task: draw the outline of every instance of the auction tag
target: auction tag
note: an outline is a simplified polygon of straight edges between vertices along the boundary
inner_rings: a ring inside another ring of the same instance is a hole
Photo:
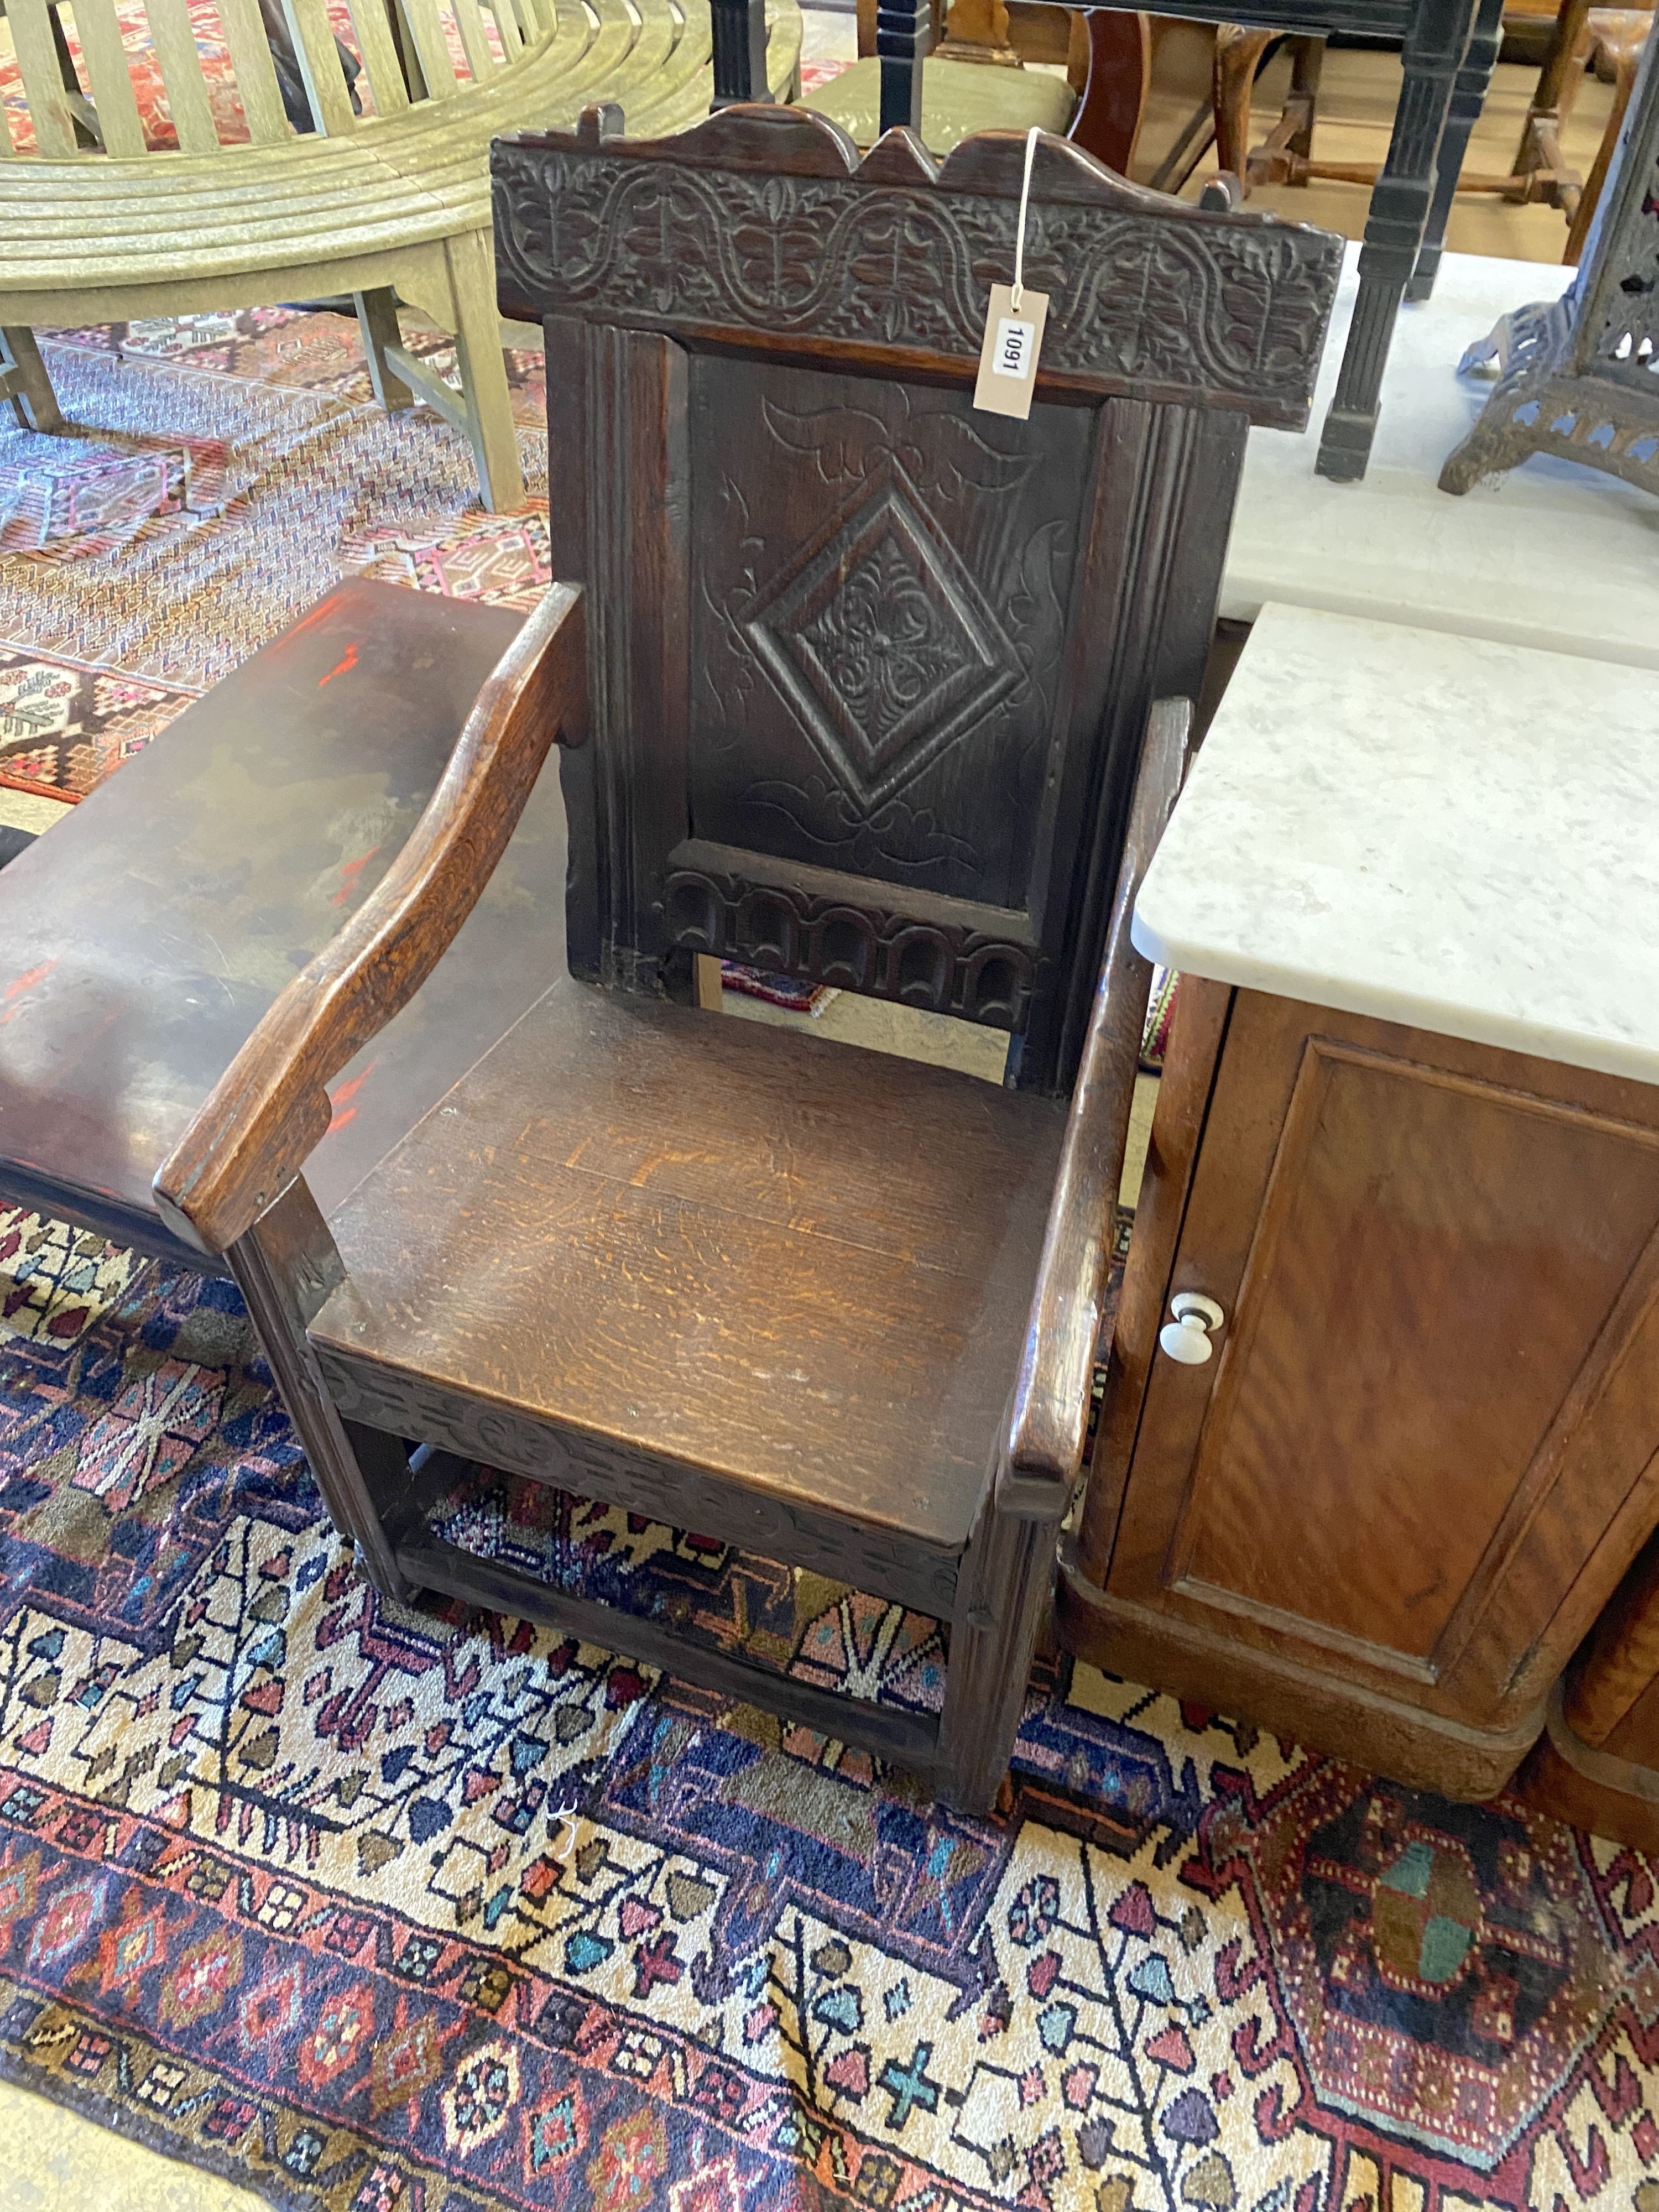
[[[1048,295],[1022,287],[1017,308],[1013,287],[999,283],[992,286],[974,399],[975,409],[1021,419],[1029,418],[1048,304]]]

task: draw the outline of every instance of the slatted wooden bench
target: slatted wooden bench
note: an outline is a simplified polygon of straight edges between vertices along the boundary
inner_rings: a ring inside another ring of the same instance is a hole
[[[631,132],[651,137],[679,130],[708,112],[713,94],[709,0],[488,0],[493,40],[476,1],[350,0],[351,22],[374,112],[356,113],[324,0],[283,0],[316,130],[299,136],[286,117],[258,0],[219,0],[219,12],[248,142],[223,144],[184,0],[147,0],[147,11],[179,148],[148,145],[113,0],[74,0],[73,21],[84,100],[69,92],[48,0],[5,0],[37,149],[20,155],[0,118],[0,392],[33,428],[53,430],[61,421],[33,329],[355,294],[377,398],[390,410],[424,399],[465,430],[474,446],[486,505],[507,510],[524,497],[495,301],[488,152],[493,137],[521,125],[566,126],[596,100],[620,104]],[[402,343],[396,302],[401,299],[456,335],[460,392],[433,375]],[[768,0],[767,76],[775,95],[786,98],[797,81],[801,24],[796,0]],[[466,64],[456,69],[443,15],[452,15]],[[86,145],[88,102],[102,146]]]

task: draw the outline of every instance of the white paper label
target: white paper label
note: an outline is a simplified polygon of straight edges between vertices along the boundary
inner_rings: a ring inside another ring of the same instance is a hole
[[[1018,309],[1014,306],[1011,286],[992,285],[974,401],[976,409],[1021,419],[1029,417],[1048,305],[1047,295],[1024,288]]]

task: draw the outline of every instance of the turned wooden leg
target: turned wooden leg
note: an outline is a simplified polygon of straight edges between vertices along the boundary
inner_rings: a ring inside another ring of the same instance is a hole
[[[1301,37],[1292,42],[1292,72],[1289,101],[1297,120],[1287,142],[1287,152],[1304,161],[1310,160],[1318,92],[1322,78],[1326,42],[1323,38]]]
[[[1261,58],[1276,34],[1271,31],[1224,24],[1218,26],[1212,66],[1212,96],[1218,167],[1237,177],[1242,194],[1249,195],[1249,162],[1253,85]]]
[[[1522,176],[1540,166],[1540,127],[1553,124],[1558,131],[1571,109],[1583,75],[1590,0],[1562,0],[1551,41],[1528,110],[1511,173]]]
[[[1418,259],[1433,194],[1437,161],[1454,85],[1471,36],[1475,0],[1421,0],[1403,49],[1404,81],[1388,155],[1373,191],[1358,265],[1359,291],[1332,406],[1324,425],[1316,471],[1328,479],[1353,482],[1364,477],[1376,428],[1379,393],[1397,311]]]
[[[32,331],[25,326],[0,326],[0,398],[9,398],[21,426],[42,433],[56,432],[63,427],[63,419]]]
[[[1431,295],[1443,252],[1445,230],[1473,128],[1481,113],[1501,44],[1504,0],[1480,0],[1476,20],[1462,64],[1457,71],[1437,160],[1435,187],[1423,240],[1404,296],[1408,302],[1425,301]]]
[[[1613,102],[1597,154],[1571,222],[1562,262],[1574,266],[1582,261],[1610,166],[1620,141],[1636,78],[1641,50],[1639,43],[1633,42],[1619,49]]]

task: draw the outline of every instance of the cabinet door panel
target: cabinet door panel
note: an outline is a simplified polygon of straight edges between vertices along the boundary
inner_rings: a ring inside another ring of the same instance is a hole
[[[1499,1079],[1531,1064],[1340,1017],[1325,1018],[1351,1036],[1309,1035],[1313,1010],[1239,994],[1170,1286],[1208,1291],[1230,1314],[1218,1359],[1196,1369],[1155,1360],[1110,1586],[1238,1640],[1268,1644],[1477,1722],[1488,1720],[1645,1467],[1659,1407],[1659,1134],[1576,1097],[1534,1096]],[[1449,1067],[1406,1055],[1437,1044]]]

